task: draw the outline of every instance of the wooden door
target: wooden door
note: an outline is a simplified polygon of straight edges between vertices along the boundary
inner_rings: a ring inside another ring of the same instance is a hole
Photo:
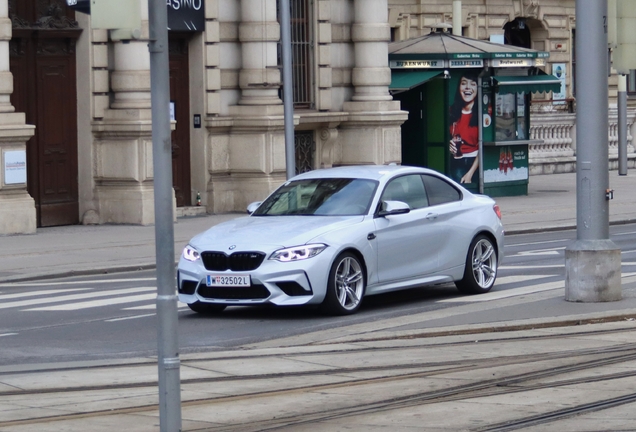
[[[192,205],[190,162],[190,117],[188,40],[188,34],[171,33],[169,38],[170,90],[170,99],[173,106],[176,123],[176,129],[171,133],[172,143],[172,167],[173,183],[178,207]]]
[[[79,224],[77,138],[77,108],[75,58],[75,42],[81,32],[64,2],[56,0],[9,0],[9,11],[13,26],[13,35],[10,44],[10,67],[14,80],[14,91],[10,99],[17,112],[25,112],[27,123],[36,125],[35,135],[27,142],[27,191],[35,199],[38,227]]]

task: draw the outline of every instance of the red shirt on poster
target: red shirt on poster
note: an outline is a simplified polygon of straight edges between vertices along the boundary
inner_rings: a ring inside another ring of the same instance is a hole
[[[469,154],[478,151],[478,136],[479,134],[477,126],[469,126],[472,115],[472,113],[466,113],[462,112],[461,118],[451,126],[451,135],[460,135],[463,141],[461,147],[462,154]]]

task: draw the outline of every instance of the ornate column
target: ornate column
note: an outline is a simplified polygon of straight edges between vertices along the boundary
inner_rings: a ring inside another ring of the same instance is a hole
[[[239,26],[239,39],[242,51],[242,68],[239,74],[239,85],[241,89],[241,98],[238,105],[281,105],[282,102],[277,94],[281,84],[281,75],[277,67],[277,43],[280,37],[280,29],[276,15],[276,0],[241,0],[241,22]]]
[[[13,77],[10,71],[9,45],[12,35],[12,23],[9,17],[8,0],[0,0],[0,234],[15,234],[34,233],[36,229],[36,212],[34,199],[27,193],[26,164],[26,143],[34,133],[34,126],[25,124],[25,113],[16,113],[10,101],[10,97],[13,92]]]
[[[241,0],[240,21],[238,28],[238,37],[241,48],[241,67],[239,75],[240,98],[237,105],[228,107],[231,123],[227,145],[228,171],[223,173],[210,168],[211,179],[208,188],[208,202],[212,202],[213,212],[243,211],[250,202],[261,200],[285,178],[285,146],[283,105],[278,93],[281,83],[281,74],[278,68],[277,43],[280,38],[280,28],[276,16],[276,0]],[[213,119],[207,125],[219,127]],[[215,141],[221,137],[216,134]]]
[[[125,223],[146,225],[154,223],[154,204],[152,154],[152,138],[150,84],[150,56],[146,41],[132,41],[126,43],[111,41],[113,53],[113,69],[110,73],[110,82],[99,82],[109,79],[106,75],[94,72],[95,85],[109,87],[114,94],[108,109],[104,110],[102,119],[95,120],[93,128],[96,139],[94,156],[96,192],[99,210],[99,223]],[[147,3],[142,1],[142,40],[148,38],[148,24]],[[93,30],[95,38],[93,42],[103,40],[108,41],[106,30]]]
[[[352,73],[352,83],[355,88],[351,101],[344,104],[344,110],[349,112],[349,121],[343,124],[342,137],[342,163],[347,164],[363,163],[372,164],[381,164],[401,161],[401,135],[400,126],[407,118],[407,113],[400,110],[399,101],[393,101],[388,89],[391,79],[391,72],[388,66],[388,44],[390,40],[390,28],[388,22],[388,0],[354,0],[354,21],[351,31],[351,37],[354,44],[355,64]]]

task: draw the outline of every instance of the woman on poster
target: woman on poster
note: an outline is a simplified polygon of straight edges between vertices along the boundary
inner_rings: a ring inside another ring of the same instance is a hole
[[[479,134],[478,125],[478,107],[476,101],[478,93],[477,84],[477,76],[473,74],[465,74],[461,78],[450,109],[450,131],[451,135],[450,148],[451,157],[450,166],[451,178],[460,183],[472,183],[473,176],[478,167],[478,138]]]

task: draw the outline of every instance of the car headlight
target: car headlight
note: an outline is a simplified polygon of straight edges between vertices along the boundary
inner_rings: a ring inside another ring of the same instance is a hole
[[[270,259],[282,262],[298,261],[314,257],[328,247],[324,244],[311,244],[309,245],[305,245],[282,249],[275,251],[270,257]]]
[[[185,259],[192,262],[196,261],[201,258],[199,252],[189,245],[187,245],[184,249],[182,253],[184,259]]]

